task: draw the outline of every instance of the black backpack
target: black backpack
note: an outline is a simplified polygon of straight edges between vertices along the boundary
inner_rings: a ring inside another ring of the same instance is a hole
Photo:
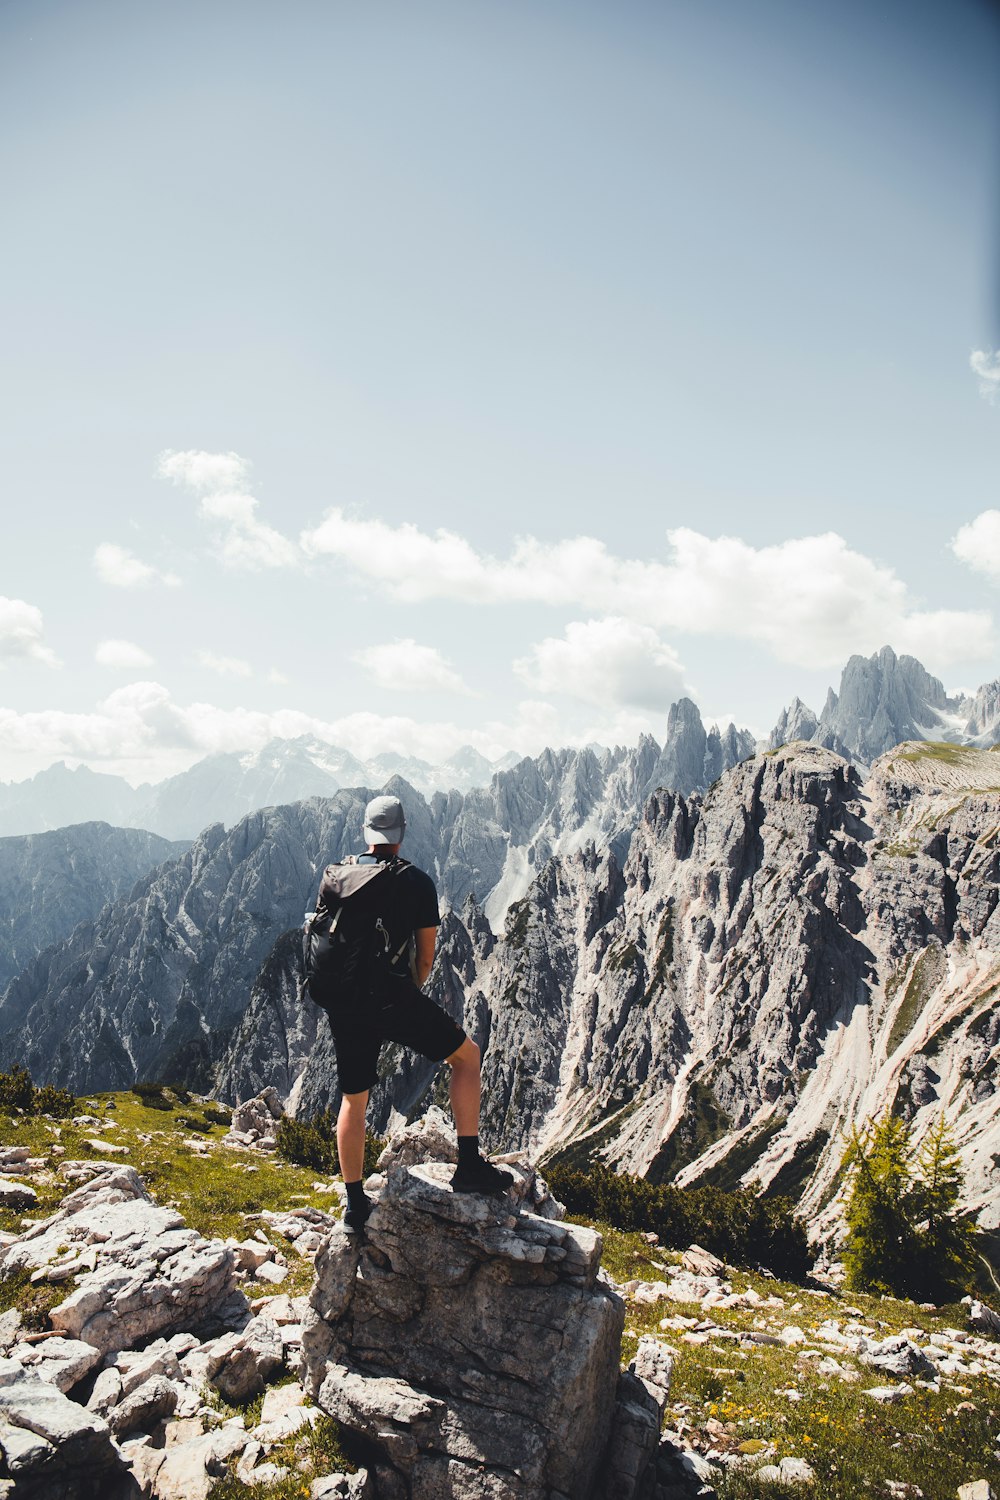
[[[352,857],[325,867],[314,911],[306,913],[303,928],[303,988],[315,1002],[326,1008],[332,1001],[353,1002],[366,998],[390,972],[409,946],[409,938],[395,951],[391,951],[389,933],[381,918],[386,904],[386,884],[409,866],[409,862],[396,856],[392,859],[362,864]]]

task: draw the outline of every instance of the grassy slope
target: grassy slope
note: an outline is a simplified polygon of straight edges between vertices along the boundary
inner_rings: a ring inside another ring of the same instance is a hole
[[[678,1350],[667,1424],[703,1453],[768,1450],[776,1463],[783,1456],[806,1457],[819,1475],[815,1493],[825,1500],[856,1500],[893,1495],[886,1481],[917,1486],[926,1500],[954,1500],[959,1484],[981,1477],[1000,1482],[1000,1389],[981,1376],[933,1393],[920,1390],[899,1405],[880,1406],[862,1394],[864,1386],[892,1383],[889,1377],[861,1368],[858,1385],[816,1374],[816,1360],[802,1360],[800,1348],[757,1347],[751,1354],[728,1342],[687,1343],[688,1327],[660,1328],[663,1317],[701,1319],[701,1307],[662,1303],[645,1307],[629,1301],[622,1355],[627,1361],[641,1332],[654,1333]],[[110,1126],[104,1131],[63,1121],[0,1118],[0,1144],[27,1144],[37,1156],[48,1156],[53,1145],[63,1147],[67,1158],[96,1159],[102,1154],[84,1143],[88,1136],[129,1147],[122,1159],[138,1167],[156,1201],[175,1204],[191,1225],[206,1235],[244,1237],[261,1227],[258,1212],[309,1204],[336,1213],[337,1197],[315,1189],[316,1173],[259,1154],[220,1147],[225,1125],[208,1125],[197,1101],[157,1111],[129,1093],[81,1099],[80,1108]],[[965,1326],[965,1309],[956,1307],[921,1313],[913,1304],[853,1294],[841,1301],[741,1271],[733,1276],[735,1291],[753,1287],[765,1298],[781,1297],[781,1305],[711,1312],[711,1321],[730,1329],[761,1329],[774,1334],[793,1323],[810,1336],[824,1318],[856,1319],[888,1334],[919,1326],[929,1332]],[[678,1257],[603,1224],[606,1269],[617,1281],[666,1279],[663,1269]],[[66,1187],[52,1174],[33,1175],[40,1202],[33,1214],[0,1213],[0,1229],[19,1231],[24,1217],[45,1217],[57,1207]],[[716,1486],[722,1500],[748,1500],[765,1492],[749,1472],[724,1476]],[[279,1290],[295,1295],[311,1285],[312,1264],[288,1252],[291,1274]],[[30,1294],[26,1287],[7,1285],[8,1299],[22,1303]],[[194,1138],[210,1143],[209,1155],[201,1157],[185,1141]],[[247,1283],[250,1296],[276,1289]],[[836,1357],[850,1367],[857,1363],[841,1350]],[[286,1242],[272,1234],[274,1246],[288,1250]],[[225,1497],[252,1493],[236,1486]],[[765,1494],[779,1497],[784,1491],[772,1485]],[[783,1394],[791,1388],[800,1393],[800,1401]],[[191,1119],[207,1128],[191,1130]]]
[[[982,1376],[934,1393],[920,1389],[901,1403],[883,1406],[862,1394],[865,1387],[898,1383],[892,1377],[864,1367],[842,1349],[833,1357],[861,1375],[856,1385],[816,1372],[817,1359],[802,1359],[802,1349],[817,1346],[814,1330],[828,1318],[869,1324],[883,1338],[915,1327],[934,1332],[967,1326],[966,1308],[957,1305],[925,1313],[909,1302],[850,1293],[839,1299],[740,1271],[732,1276],[734,1292],[754,1288],[764,1299],[781,1298],[781,1306],[711,1311],[706,1319],[723,1328],[765,1331],[778,1336],[783,1327],[796,1325],[808,1336],[806,1344],[790,1348],[762,1346],[749,1353],[728,1342],[686,1343],[684,1328],[661,1328],[662,1318],[702,1320],[701,1306],[661,1302],[649,1307],[629,1301],[622,1356],[628,1359],[641,1333],[654,1334],[678,1351],[666,1424],[704,1454],[769,1450],[768,1463],[787,1456],[805,1458],[817,1472],[816,1494],[827,1500],[891,1497],[890,1483],[918,1487],[897,1494],[923,1495],[926,1500],[954,1500],[960,1484],[979,1479],[1000,1482],[1000,1388]],[[617,1281],[670,1279],[663,1269],[680,1257],[647,1244],[642,1237],[601,1225],[605,1238],[604,1266]],[[749,1471],[724,1476],[715,1484],[721,1500],[808,1494],[800,1487],[760,1486]],[[793,1389],[801,1399],[784,1394]]]

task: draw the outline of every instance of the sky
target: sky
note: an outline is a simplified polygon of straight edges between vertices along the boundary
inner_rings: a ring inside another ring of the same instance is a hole
[[[422,0],[170,0],[0,0],[0,351],[0,780],[22,780],[58,759],[153,782],[215,751],[257,748],[273,736],[318,735],[363,756],[395,750],[437,762],[469,743],[491,757],[553,745],[663,738],[669,704],[684,693],[711,719],[766,733],[794,694],[818,710],[851,653],[911,652],[956,692],[1000,676],[1000,173],[1000,14],[979,0],[754,0]]]

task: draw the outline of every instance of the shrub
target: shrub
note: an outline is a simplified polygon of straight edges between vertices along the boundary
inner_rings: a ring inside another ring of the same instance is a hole
[[[285,1159],[299,1165],[307,1166],[316,1171],[328,1173],[337,1169],[337,1158],[335,1136],[335,1117],[328,1111],[314,1117],[311,1121],[300,1121],[286,1116],[280,1120],[276,1134],[277,1150]]]
[[[279,1122],[276,1137],[277,1151],[287,1160],[299,1165],[307,1166],[318,1172],[331,1173],[339,1170],[336,1142],[336,1116],[329,1110],[315,1116],[308,1122],[285,1117]],[[363,1170],[365,1177],[374,1171],[385,1142],[369,1132],[366,1136]]]
[[[26,1112],[31,1112],[34,1093],[34,1087],[29,1074],[24,1068],[16,1066],[8,1073],[0,1073],[0,1108],[9,1113],[19,1110]]]
[[[32,1113],[40,1115],[48,1115],[65,1118],[74,1112],[76,1105],[76,1099],[70,1091],[47,1084],[36,1089],[32,1106]]]
[[[745,1189],[729,1192],[713,1187],[678,1188],[672,1185],[654,1185],[646,1180],[595,1165],[585,1172],[554,1166],[545,1171],[551,1190],[573,1213],[606,1221],[619,1229],[656,1232],[663,1244],[680,1250],[695,1242],[733,1263],[765,1266],[779,1275],[792,1278],[805,1276],[810,1262],[805,1224],[795,1216],[790,1200],[780,1198],[764,1199]]]
[[[137,1082],[131,1087],[131,1092],[137,1096],[144,1107],[168,1111],[172,1111],[176,1103],[165,1095],[162,1085],[157,1083]]]
[[[63,1117],[70,1115],[76,1106],[76,1100],[70,1092],[48,1084],[36,1088],[26,1068],[16,1066],[8,1073],[0,1073],[0,1111],[7,1113],[21,1112],[34,1115],[46,1114]]]
[[[975,1250],[975,1229],[969,1217],[957,1211],[963,1183],[959,1157],[944,1116],[931,1128],[919,1152],[914,1147],[912,1126],[890,1113],[852,1130],[842,1162],[849,1179],[850,1195],[845,1213],[848,1231],[844,1254],[849,1287],[857,1290],[888,1293],[920,1300],[945,1301],[971,1284]]]

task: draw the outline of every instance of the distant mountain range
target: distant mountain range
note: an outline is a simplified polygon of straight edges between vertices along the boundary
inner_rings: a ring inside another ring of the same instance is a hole
[[[121,827],[142,828],[172,840],[192,839],[216,821],[230,827],[252,811],[354,787],[380,788],[397,775],[425,796],[483,788],[524,760],[512,752],[492,762],[468,745],[437,766],[400,752],[363,761],[344,748],[309,737],[272,741],[258,751],[212,755],[165,781],[133,788],[124,778],[58,763],[25,782],[0,785],[0,836],[35,833],[79,822],[102,821]],[[686,793],[707,788],[725,768],[755,751],[802,739],[834,750],[864,768],[897,743],[921,738],[988,747],[1000,741],[1000,679],[989,682],[972,695],[948,696],[943,686],[916,659],[885,648],[869,658],[853,656],[843,671],[839,693],[831,690],[819,715],[797,698],[782,711],[771,734],[759,745],[745,728],[706,729],[696,705],[686,697],[668,708],[664,745],[650,739],[634,749],[659,784]],[[589,748],[604,778],[613,776],[630,751],[593,746]],[[546,751],[534,761],[540,764],[544,757],[578,752]]]
[[[191,839],[212,823],[222,822],[229,826],[260,807],[283,804],[313,796],[328,796],[346,786],[379,786],[395,774],[428,795],[439,788],[463,790],[487,784],[493,774],[520,759],[512,753],[492,762],[466,745],[438,767],[406,754],[381,755],[364,762],[343,748],[309,737],[273,741],[257,751],[219,753],[205,758],[187,770],[158,783],[132,787],[124,778],[59,762],[24,782],[0,785],[0,836],[38,832],[78,822],[100,820],[122,827],[144,828],[171,839]]]

